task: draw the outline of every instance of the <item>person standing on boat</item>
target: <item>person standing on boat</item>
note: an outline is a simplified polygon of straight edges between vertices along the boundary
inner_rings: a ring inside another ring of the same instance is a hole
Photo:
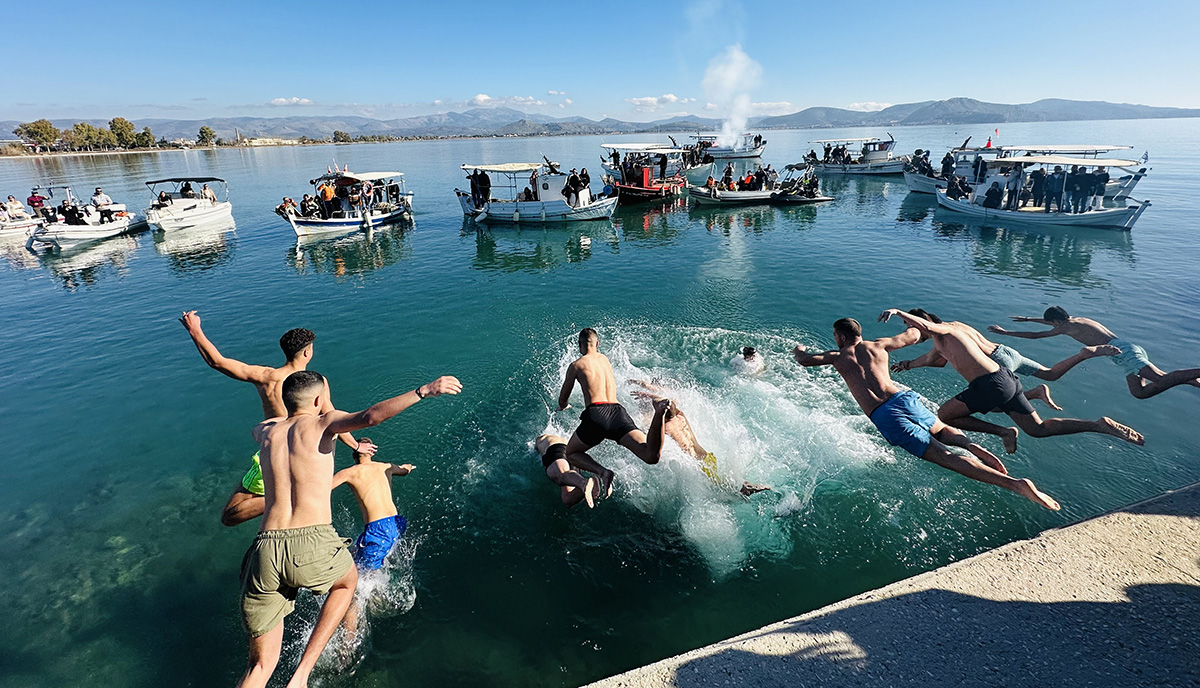
[[[586,168],[582,168],[579,175],[579,188],[577,194],[578,206],[586,206],[591,203],[590,184],[590,176]]]
[[[101,188],[97,187],[91,199],[91,204],[100,212],[100,224],[114,221],[113,212],[110,207],[114,203],[108,195],[103,193]]]
[[[1047,176],[1045,183],[1045,212],[1050,213],[1052,204],[1056,205],[1058,213],[1063,211],[1063,196],[1065,185],[1065,177],[1061,166],[1055,166],[1053,173]]]
[[[1043,168],[1035,168],[1029,175],[1029,179],[1031,183],[1031,191],[1033,207],[1041,207],[1046,194],[1046,174]]]
[[[580,179],[575,168],[571,168],[564,188],[568,205],[574,208],[578,206],[578,194],[580,186]]]
[[[481,204],[481,207],[490,202],[491,196],[491,180],[486,171],[480,170],[478,180],[478,186]]]
[[[1093,175],[1087,172],[1086,167],[1081,167],[1076,177],[1073,194],[1073,212],[1077,214],[1087,211],[1091,202],[1093,179]]]
[[[827,163],[831,163],[831,156],[832,146],[830,143],[826,143],[824,147],[823,156],[822,162]]]
[[[947,152],[941,161],[941,177],[948,179],[955,173],[955,163],[953,155],[949,152]]]
[[[1020,193],[1024,186],[1025,174],[1022,165],[1018,163],[1012,169],[1006,182],[1007,196],[1005,210],[1016,211],[1018,208],[1018,204]]]
[[[733,183],[734,173],[734,167],[732,162],[729,162],[725,168],[723,174],[722,182],[728,187]]]
[[[1110,179],[1110,175],[1107,172],[1105,167],[1097,167],[1093,175],[1093,189],[1092,206],[1093,210],[1102,210],[1106,186]]]
[[[31,190],[31,194],[27,199],[27,203],[30,207],[35,215],[40,216],[49,221],[49,209],[45,207],[46,197],[40,195],[37,188]]]

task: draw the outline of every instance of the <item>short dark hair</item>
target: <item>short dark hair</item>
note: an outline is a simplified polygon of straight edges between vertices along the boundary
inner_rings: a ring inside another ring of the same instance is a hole
[[[908,311],[908,313],[924,319],[935,324],[944,322],[939,317],[920,308],[916,308]]]
[[[1064,321],[1069,320],[1070,317],[1066,310],[1059,306],[1055,306],[1046,309],[1043,315],[1043,319],[1050,321]]]
[[[302,328],[295,328],[288,331],[282,335],[279,341],[280,346],[286,357],[290,360],[301,351],[315,340],[315,335],[312,331]]]
[[[581,345],[593,339],[598,342],[598,334],[592,327],[586,327],[581,330],[579,334],[579,341]]]
[[[834,332],[852,339],[860,338],[862,333],[861,325],[854,318],[843,318],[836,321],[833,325]]]
[[[757,353],[755,347],[751,346],[746,346],[742,348],[742,355],[747,358],[752,357]]]
[[[314,388],[324,386],[326,380],[321,374],[314,371],[302,370],[290,374],[283,382],[281,392],[283,402],[289,413],[295,412],[299,406],[311,393]]]

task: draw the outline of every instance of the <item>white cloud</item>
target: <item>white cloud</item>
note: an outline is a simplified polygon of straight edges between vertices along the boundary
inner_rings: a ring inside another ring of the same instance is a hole
[[[563,96],[567,95],[565,91],[555,90],[552,89],[547,91],[547,94],[553,96]]]
[[[885,103],[869,101],[865,102],[858,102],[849,104],[846,109],[854,111],[871,112],[883,110],[893,105],[890,103]]]
[[[548,105],[545,101],[540,100],[531,96],[514,96],[492,97],[486,94],[481,93],[468,100],[468,104],[477,107],[496,107],[515,106],[538,107]]]
[[[672,93],[668,93],[660,96],[636,97],[624,99],[629,103],[633,105],[635,110],[642,112],[653,112],[661,109],[669,105],[690,103],[695,102],[695,98],[681,98]]]
[[[707,102],[703,109],[707,111],[712,111],[718,109],[719,106],[716,104],[711,102]]]
[[[280,97],[271,100],[268,104],[272,106],[293,106],[314,105],[314,103],[311,99],[297,97],[285,98]]]
[[[775,101],[773,102],[755,102],[751,104],[753,110],[759,114],[786,114],[794,112],[798,109],[793,103],[786,101]]]

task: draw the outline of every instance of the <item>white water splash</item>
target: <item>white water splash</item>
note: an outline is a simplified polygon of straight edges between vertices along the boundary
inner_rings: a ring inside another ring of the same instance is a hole
[[[752,109],[751,91],[758,86],[762,75],[762,66],[748,55],[739,44],[730,45],[710,61],[702,81],[702,86],[706,96],[725,115],[717,143],[722,146],[733,145],[746,128]]]

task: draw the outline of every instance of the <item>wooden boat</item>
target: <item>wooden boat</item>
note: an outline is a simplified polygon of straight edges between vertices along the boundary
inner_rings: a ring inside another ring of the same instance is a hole
[[[570,204],[564,190],[569,175],[559,171],[559,165],[548,162],[541,163],[463,164],[460,169],[470,174],[476,171],[498,176],[502,183],[490,187],[491,192],[486,199],[473,198],[472,193],[455,188],[455,192],[465,215],[479,222],[516,223],[538,223],[610,219],[619,200],[616,195],[600,198],[592,197],[589,189],[582,191],[574,206]],[[493,197],[499,189],[504,189],[504,198]]]
[[[894,157],[892,152],[896,143],[893,137],[889,133],[889,139],[885,141],[877,137],[819,140],[809,142],[820,145],[827,144],[834,146],[847,146],[851,144],[861,144],[859,154],[839,162],[828,161],[823,158],[811,161],[817,173],[857,174],[883,175],[888,174],[902,174],[908,156]]]
[[[664,200],[679,194],[688,186],[688,181],[683,176],[677,175],[665,178],[656,178],[653,174],[654,170],[650,168],[641,168],[642,178],[639,183],[612,182],[621,203],[632,203]]]
[[[726,144],[721,142],[721,135],[698,133],[689,137],[696,141],[695,147],[701,158],[706,154],[718,159],[755,158],[762,157],[767,141],[760,136],[746,133],[733,137],[732,143]]]
[[[326,184],[341,192],[332,201],[332,210],[319,212],[313,215],[301,215],[296,208],[288,208],[285,217],[298,237],[350,231],[359,228],[369,229],[375,226],[411,221],[413,192],[406,190],[403,172],[376,172],[350,173],[347,166],[340,172],[334,169],[309,182],[314,186],[314,196],[319,196],[317,189]]]

